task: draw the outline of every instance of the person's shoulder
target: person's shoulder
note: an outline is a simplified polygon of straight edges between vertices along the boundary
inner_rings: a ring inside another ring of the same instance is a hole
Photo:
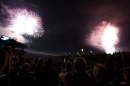
[[[59,75],[59,77],[67,77],[74,76],[76,74],[73,72],[61,72]]]
[[[123,86],[127,86],[129,85],[125,82],[120,82],[120,85]]]
[[[66,69],[63,69],[61,72],[65,73],[66,71]]]
[[[66,72],[62,72],[59,74],[59,78],[65,77],[68,73]]]

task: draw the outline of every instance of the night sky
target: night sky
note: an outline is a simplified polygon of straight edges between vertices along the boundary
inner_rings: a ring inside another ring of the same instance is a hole
[[[45,32],[42,38],[34,39],[32,39],[33,43],[28,44],[31,46],[28,48],[36,51],[40,51],[50,53],[74,53],[78,52],[82,49],[80,48],[86,49],[84,50],[88,52],[91,50],[95,52],[100,52],[102,51],[98,49],[91,46],[85,41],[90,34],[93,29],[100,23],[103,21],[106,21],[111,23],[119,27],[120,31],[120,42],[118,46],[119,47],[123,50],[129,50],[130,44],[130,17],[130,1],[128,0],[3,0],[2,2],[7,5],[14,7],[23,7],[38,13],[41,17],[42,15],[44,30],[45,28]]]

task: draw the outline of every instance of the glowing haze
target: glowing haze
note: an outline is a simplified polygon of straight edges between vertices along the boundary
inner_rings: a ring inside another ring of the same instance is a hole
[[[26,39],[21,35],[15,34],[10,31],[11,26],[10,28],[10,26],[6,27],[1,27],[0,25],[0,35],[3,35],[8,36],[12,38],[16,38],[17,40],[18,41],[22,43],[30,42]]]
[[[111,24],[104,21],[103,20],[102,24],[97,27],[96,28],[96,29],[92,31],[92,32],[87,40],[87,43],[88,41],[90,45],[98,48],[102,50],[105,50],[106,53],[112,53],[116,51],[116,50],[115,46],[119,43],[118,32],[119,34],[119,29],[115,26]]]
[[[44,34],[44,30],[42,26],[42,19],[35,13],[31,11],[26,10],[28,9],[23,9],[17,8],[16,9],[12,9],[8,11],[9,15],[9,16],[8,20],[12,27],[11,31],[12,31],[16,34],[30,36],[35,38],[40,37]]]

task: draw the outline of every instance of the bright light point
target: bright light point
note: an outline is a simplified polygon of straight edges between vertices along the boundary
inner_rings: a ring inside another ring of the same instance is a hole
[[[80,50],[83,51],[83,49]]]
[[[66,62],[66,58],[64,58],[64,64]]]

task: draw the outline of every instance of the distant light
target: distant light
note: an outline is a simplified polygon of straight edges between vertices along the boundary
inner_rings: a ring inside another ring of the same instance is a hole
[[[69,52],[69,54],[70,54],[70,53]]]
[[[83,49],[80,50],[83,51]]]
[[[89,52],[92,53],[92,51]]]
[[[64,64],[66,62],[66,58],[64,58]]]

